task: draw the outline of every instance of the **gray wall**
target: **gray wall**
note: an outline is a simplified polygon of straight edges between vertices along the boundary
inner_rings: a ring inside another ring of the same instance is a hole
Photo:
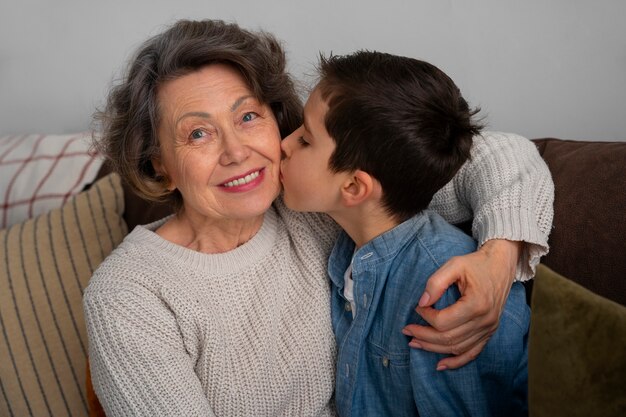
[[[440,67],[454,79],[472,105],[480,105],[491,129],[515,132],[531,138],[548,136],[584,140],[626,140],[626,27],[626,0],[530,0],[520,1],[498,0],[467,1],[459,0],[360,0],[317,0],[313,1],[265,0],[246,1],[230,0],[0,0],[0,133],[71,133],[89,128],[90,117],[95,107],[101,105],[108,88],[136,46],[143,40],[179,18],[218,18],[236,21],[244,27],[271,31],[286,42],[292,75],[308,82],[319,52],[347,53],[360,48],[381,50],[424,59]]]

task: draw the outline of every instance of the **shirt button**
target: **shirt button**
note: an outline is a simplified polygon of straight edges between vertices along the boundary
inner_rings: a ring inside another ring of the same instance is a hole
[[[345,305],[345,311],[350,311],[352,310],[350,302],[346,302]]]
[[[387,357],[383,357],[382,362],[384,367],[388,367],[389,363],[389,359]]]

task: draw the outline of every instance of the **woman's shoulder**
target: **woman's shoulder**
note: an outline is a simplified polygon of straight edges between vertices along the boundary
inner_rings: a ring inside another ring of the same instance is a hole
[[[505,153],[525,151],[526,150],[536,150],[535,144],[527,138],[521,135],[515,133],[495,131],[483,131],[473,137],[473,142],[471,154],[473,158],[505,152]]]
[[[274,206],[280,219],[283,221],[289,232],[294,238],[303,237],[309,237],[314,236],[320,239],[329,240],[333,245],[338,235],[341,228],[327,215],[323,213],[297,212],[288,208],[285,204],[281,194],[274,202]]]
[[[154,232],[143,226],[136,226],[124,239],[95,269],[85,291],[85,297],[97,293],[102,295],[116,293],[122,291],[131,291],[141,288],[146,288],[148,283],[153,282],[160,274],[161,269],[155,261],[158,257],[152,243]]]

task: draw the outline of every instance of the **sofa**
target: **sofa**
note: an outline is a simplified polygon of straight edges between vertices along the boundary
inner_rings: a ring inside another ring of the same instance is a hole
[[[134,226],[160,218],[169,213],[168,207],[142,201],[86,147],[76,150],[76,137],[88,138],[88,132],[81,135],[60,135],[53,140],[43,135],[0,137],[0,198],[5,197],[0,213],[3,228],[0,232],[0,358],[0,416],[75,416],[98,415],[98,405],[88,377],[87,346],[81,302],[82,293],[94,269]],[[552,249],[539,266],[535,279],[526,286],[532,313],[529,341],[529,404],[531,416],[626,416],[626,200],[626,142],[595,142],[542,138],[533,140],[551,171],[555,185],[555,219],[549,242]],[[52,155],[38,155],[45,140],[57,142]],[[20,184],[24,185],[26,196],[13,195]],[[83,158],[70,168],[62,161]],[[31,150],[17,151],[25,142],[30,143]],[[8,176],[3,170],[8,167],[13,171]]]

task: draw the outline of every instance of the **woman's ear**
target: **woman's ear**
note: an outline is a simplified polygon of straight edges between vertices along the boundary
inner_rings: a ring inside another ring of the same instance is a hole
[[[362,203],[367,200],[373,195],[374,195],[377,188],[377,181],[369,174],[361,170],[357,170],[347,176],[341,188],[341,199],[344,205],[348,207],[353,207]]]
[[[157,176],[164,176],[165,174],[163,165],[159,157],[155,156],[151,157],[151,161],[154,171]]]
[[[152,157],[151,161],[153,168],[155,172],[156,178],[168,191],[174,191],[176,188],[175,184],[171,180],[167,174],[166,170],[159,157]]]

